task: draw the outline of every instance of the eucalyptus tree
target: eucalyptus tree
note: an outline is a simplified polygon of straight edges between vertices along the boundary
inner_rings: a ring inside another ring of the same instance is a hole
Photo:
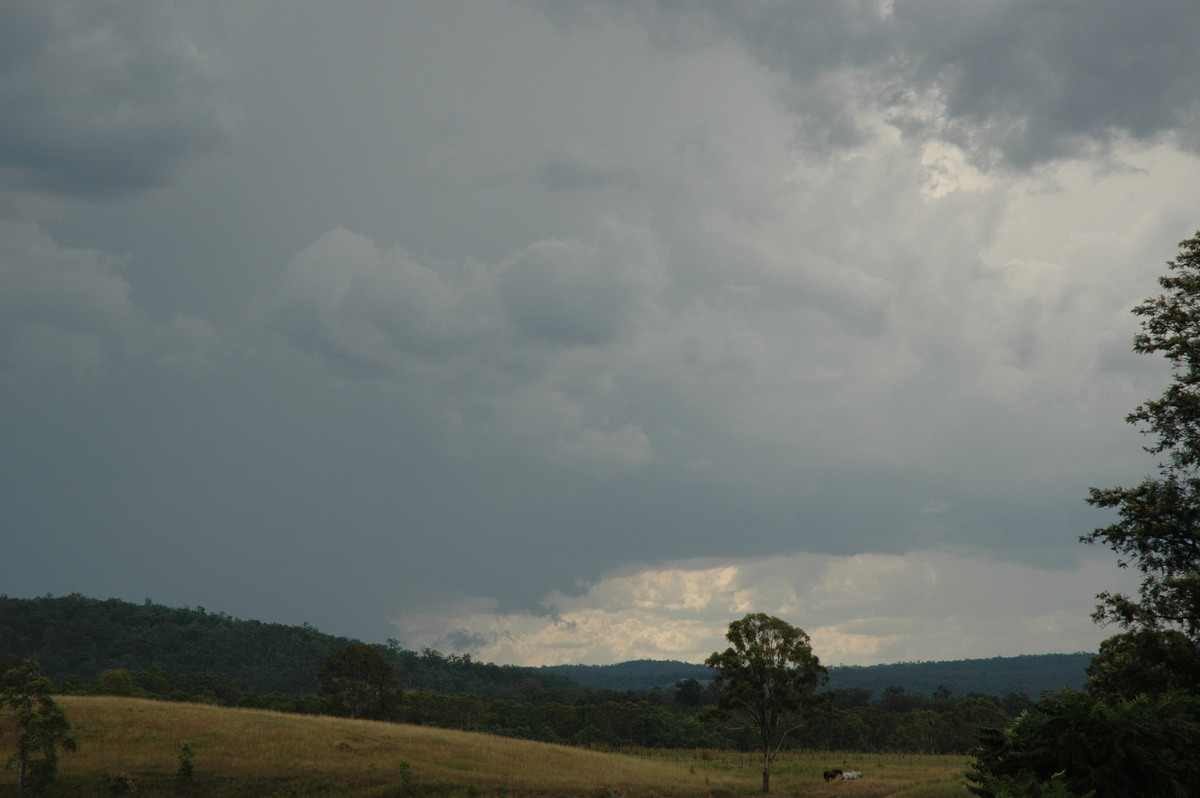
[[[59,748],[71,751],[76,750],[76,743],[70,732],[71,726],[64,712],[51,696],[52,682],[41,674],[40,664],[27,659],[23,664],[6,672],[0,681],[0,705],[14,721],[16,736],[16,748],[9,765],[16,764],[18,773],[17,796],[23,798],[27,789],[37,791],[45,788],[54,778],[57,772]]]
[[[1171,382],[1160,397],[1138,406],[1126,419],[1150,439],[1145,451],[1160,457],[1156,473],[1134,487],[1092,488],[1088,502],[1096,507],[1116,510],[1116,521],[1081,538],[1086,543],[1105,543],[1117,553],[1121,567],[1136,566],[1142,574],[1139,597],[1107,592],[1099,594],[1100,603],[1093,618],[1100,622],[1116,622],[1128,629],[1173,629],[1182,632],[1195,644],[1200,643],[1200,234],[1180,243],[1181,253],[1167,264],[1169,271],[1158,279],[1163,292],[1137,305],[1132,312],[1141,318],[1141,331],[1133,339],[1134,352],[1162,356],[1171,363]]]
[[[327,696],[332,712],[355,718],[389,720],[398,706],[404,688],[398,673],[379,648],[358,642],[354,642],[331,651],[325,663],[317,673],[323,695]]]
[[[708,716],[726,719],[751,731],[761,746],[763,767],[762,792],[769,792],[771,767],[778,753],[786,747],[789,738],[811,722],[820,707],[827,703],[816,691],[827,682],[827,672],[813,652],[809,636],[802,630],[778,618],[761,613],[753,613],[730,623],[725,638],[732,645],[724,651],[713,653],[704,664],[715,670],[713,686],[717,693],[717,704]]]

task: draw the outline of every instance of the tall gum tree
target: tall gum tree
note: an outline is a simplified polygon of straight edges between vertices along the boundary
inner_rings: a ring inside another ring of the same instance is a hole
[[[809,636],[802,630],[778,618],[761,613],[753,613],[730,623],[725,639],[732,645],[723,652],[714,652],[704,664],[716,671],[713,686],[717,693],[717,706],[709,717],[730,719],[752,729],[763,748],[762,792],[769,792],[771,767],[778,753],[786,747],[788,738],[809,723],[818,709],[825,703],[815,692],[827,682],[827,672],[812,650]]]
[[[1100,602],[1093,617],[1099,623],[1115,622],[1132,630],[1179,630],[1195,645],[1200,644],[1200,231],[1192,238],[1181,242],[1179,255],[1167,264],[1169,272],[1158,279],[1164,292],[1139,304],[1132,312],[1141,318],[1141,332],[1135,335],[1133,349],[1139,354],[1163,355],[1172,366],[1172,379],[1161,397],[1138,406],[1127,418],[1150,440],[1145,451],[1160,457],[1156,476],[1148,476],[1136,487],[1091,488],[1088,502],[1096,507],[1116,511],[1117,521],[1080,538],[1087,543],[1105,543],[1117,553],[1120,567],[1136,566],[1143,575],[1138,598],[1106,591],[1097,596]]]

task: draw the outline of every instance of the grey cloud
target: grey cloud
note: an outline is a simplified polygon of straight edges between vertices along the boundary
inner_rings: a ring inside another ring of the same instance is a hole
[[[519,329],[548,341],[570,345],[597,345],[607,343],[630,331],[650,312],[664,275],[662,255],[652,233],[613,222],[605,222],[599,242],[592,244],[568,240],[553,240],[536,243],[501,264],[500,294],[509,317]]]
[[[651,232],[606,220],[592,241],[553,239],[534,243],[492,268],[481,264],[434,268],[420,264],[399,248],[382,252],[369,237],[340,228],[325,234],[295,257],[282,275],[274,295],[257,304],[253,315],[301,347],[369,365],[397,365],[400,357],[445,359],[456,351],[476,354],[499,345],[516,349],[521,342],[510,339],[514,331],[559,347],[606,345],[637,328],[652,312],[664,275],[663,254]]]
[[[252,316],[277,330],[300,348],[371,369],[401,369],[413,360],[450,355],[453,347],[475,329],[482,331],[494,325],[464,306],[470,300],[469,293],[413,259],[402,250],[380,251],[373,240],[340,227],[321,236],[293,259],[281,277],[275,294],[256,305]]]
[[[298,342],[305,342],[354,360],[378,361],[400,352],[418,355],[443,355],[452,343],[507,335],[506,325],[561,346],[606,344],[631,328],[650,310],[664,274],[661,256],[652,233],[607,221],[594,242],[555,239],[534,243],[491,269],[478,263],[440,270],[421,265],[402,250],[380,251],[370,238],[341,228],[327,233],[292,259],[273,297],[260,304],[257,314]]]
[[[854,119],[854,105],[862,101],[888,112],[896,125],[907,132],[939,136],[961,145],[983,166],[999,161],[1021,168],[1106,147],[1123,135],[1144,141],[1175,133],[1195,148],[1192,134],[1200,107],[1200,54],[1193,44],[1200,29],[1200,7],[1188,0],[1163,0],[1134,4],[1115,0],[1047,5],[1036,0],[997,2],[945,0],[897,0],[893,3],[861,2],[757,4],[732,3],[682,4],[660,2],[612,4],[621,19],[638,19],[661,43],[680,47],[680,31],[701,29],[737,38],[763,63],[788,75],[794,84],[785,92],[800,121],[801,144],[815,148],[855,146],[867,135]],[[584,15],[555,14],[553,18],[577,23]],[[590,17],[599,16],[606,3],[592,5]]]
[[[187,156],[213,148],[229,131],[233,113],[222,97],[225,69],[211,42],[214,34],[203,9],[173,3],[96,0],[10,0],[0,11],[0,30],[4,30],[0,64],[0,177],[11,186],[57,196],[99,198],[117,197],[161,184]]]
[[[645,322],[662,274],[654,239],[644,231],[607,222],[591,245],[576,241],[548,241],[535,244],[493,268],[480,264],[423,266],[399,248],[383,251],[368,237],[340,228],[325,234],[291,260],[272,295],[254,305],[250,321],[281,337],[297,352],[320,361],[329,371],[369,384],[397,384],[409,392],[410,412],[451,424],[451,436],[468,447],[497,445],[502,441],[537,458],[602,480],[640,469],[652,458],[648,435],[633,423],[613,421],[591,407],[603,387],[612,356],[575,359],[576,346],[605,347]],[[539,344],[527,347],[531,335]]]
[[[637,471],[651,460],[652,454],[650,440],[644,431],[629,423],[614,431],[606,432],[591,428],[584,428],[571,438],[558,438],[553,442],[550,452],[550,461],[583,471],[601,479]]]
[[[10,330],[15,326],[34,322],[76,331],[104,329],[113,332],[126,325],[135,312],[129,297],[130,285],[115,273],[118,259],[93,250],[61,248],[36,225],[4,222],[0,226],[0,270],[4,277],[5,291],[0,294],[3,324]]]
[[[931,3],[897,3],[895,18],[909,52],[922,51],[915,74],[918,81],[934,89],[944,99],[949,135],[976,150],[996,149],[1018,167],[1086,151],[1088,146],[1105,146],[1120,134],[1143,140],[1191,127],[1200,106],[1200,57],[1192,43],[1200,29],[1200,7],[1182,0],[1160,0],[1136,5],[1110,0],[1100,3],[1046,5],[1034,2],[945,6]]]
[[[607,162],[586,152],[567,151],[549,158],[541,168],[539,180],[551,192],[570,192],[614,186],[632,187],[636,185],[636,176],[629,170],[614,162]]]
[[[192,370],[211,366],[222,346],[220,334],[207,322],[180,314],[167,324],[158,324],[132,302],[130,284],[118,273],[122,260],[94,250],[62,248],[37,225],[0,221],[0,280],[5,288],[0,294],[0,373],[12,375],[32,369],[51,372],[64,372],[80,378],[101,376],[119,362],[148,360],[168,369]]]
[[[493,637],[470,631],[466,629],[461,628],[452,630],[445,635],[446,646],[450,652],[466,652],[480,649],[494,642]]]

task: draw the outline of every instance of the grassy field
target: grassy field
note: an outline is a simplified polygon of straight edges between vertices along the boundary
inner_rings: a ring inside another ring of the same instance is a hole
[[[61,696],[57,699],[71,721],[80,750],[61,755],[59,777],[52,795],[79,798],[113,795],[117,777],[133,780],[139,797],[190,795],[199,798],[260,798],[450,796],[510,798],[619,798],[732,798],[759,794],[761,765],[753,755],[710,751],[638,751],[610,753],[442,729],[122,698]],[[835,754],[803,751],[782,755],[774,770],[772,795],[935,798],[968,794],[963,786],[964,757]],[[831,766],[865,773],[861,781],[825,783],[820,773]],[[177,783],[182,743],[191,745],[194,774],[190,785]],[[15,794],[15,771],[0,771],[0,796]],[[7,760],[12,751],[13,733],[0,737],[0,758]]]

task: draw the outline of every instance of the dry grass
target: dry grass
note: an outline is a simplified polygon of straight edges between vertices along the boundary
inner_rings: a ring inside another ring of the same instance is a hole
[[[729,798],[756,794],[761,778],[757,760],[750,755],[709,752],[638,752],[615,754],[443,729],[123,698],[62,696],[57,699],[72,722],[80,751],[62,755],[56,795],[77,798],[110,795],[111,778],[123,774],[138,784],[138,798],[186,794],[197,798],[343,796],[350,798],[384,798],[388,796],[454,796],[622,798]],[[853,757],[803,752],[784,756],[775,766],[774,795],[934,798],[966,794],[961,785],[965,760],[960,757]],[[174,781],[184,741],[192,744],[195,773],[192,789],[181,792]],[[820,774],[827,766],[861,770],[867,775],[858,782],[824,784]],[[16,775],[0,771],[0,796],[12,789]],[[9,757],[12,734],[0,738],[0,759]]]
[[[859,754],[839,752],[797,751],[781,754],[772,771],[772,794],[793,797],[826,796],[833,795],[858,798],[882,798],[886,796],[902,796],[906,798],[944,798],[969,795],[964,783],[968,759],[963,756],[896,754]],[[726,752],[665,752],[656,755],[664,757],[703,757],[705,770],[735,775],[743,786],[738,795],[756,793],[761,783],[761,759],[754,754]],[[824,782],[822,773],[831,768],[861,771],[864,775],[860,780]]]

